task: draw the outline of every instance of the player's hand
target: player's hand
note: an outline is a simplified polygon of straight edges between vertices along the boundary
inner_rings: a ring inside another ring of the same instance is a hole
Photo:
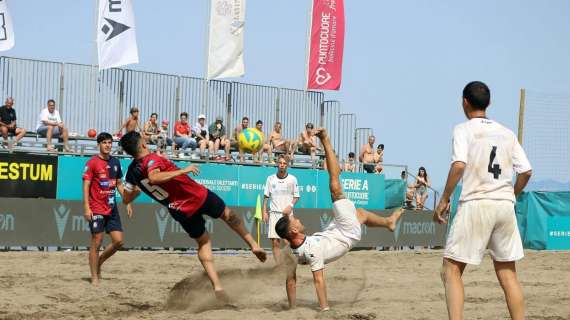
[[[192,173],[195,176],[197,176],[200,172],[198,167],[196,166],[191,165],[183,169],[186,174],[188,173]]]
[[[87,221],[91,221],[92,219],[93,214],[91,209],[89,208],[85,208],[84,211],[84,217]]]
[[[282,212],[284,216],[286,216],[290,215],[292,211],[292,207],[290,205],[286,207],[285,207]]]
[[[435,211],[434,212],[433,218],[434,222],[441,224],[447,223],[447,219],[450,211],[450,204],[449,199],[444,199],[442,198],[438,204]]]
[[[133,214],[133,210],[132,203],[131,205],[130,203],[126,205],[128,218],[132,218]]]
[[[267,223],[269,218],[269,216],[267,211],[264,211],[262,215],[262,218],[265,223]]]

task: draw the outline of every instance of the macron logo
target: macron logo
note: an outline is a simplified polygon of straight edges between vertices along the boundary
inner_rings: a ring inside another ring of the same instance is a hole
[[[69,215],[70,211],[71,210],[67,208],[62,204],[58,207],[53,209],[53,211],[55,218],[58,231],[58,233],[60,241],[62,240],[65,230]]]
[[[165,208],[161,208],[160,210],[155,211],[155,214],[159,233],[159,237],[161,242],[163,241],[164,236],[168,222],[169,213],[168,212]]]

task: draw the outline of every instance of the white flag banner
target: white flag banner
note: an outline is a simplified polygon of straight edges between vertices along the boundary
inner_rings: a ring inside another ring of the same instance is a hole
[[[8,8],[7,0],[0,0],[0,51],[5,51],[13,48],[15,43],[13,26],[11,17]]]
[[[208,56],[207,79],[217,78],[238,77],[245,75],[243,57],[243,47],[245,16],[245,6],[246,0],[211,0],[210,7],[210,22],[208,48]]]
[[[138,54],[136,38],[134,13],[132,0],[113,0],[115,1],[99,0],[99,16],[97,29],[98,62],[100,70],[114,67],[118,67],[129,64],[138,63]]]

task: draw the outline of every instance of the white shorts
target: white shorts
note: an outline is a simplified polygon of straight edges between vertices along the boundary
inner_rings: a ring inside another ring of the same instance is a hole
[[[476,265],[480,264],[487,248],[493,260],[501,262],[515,261],[523,258],[524,254],[514,210],[514,204],[507,200],[471,200],[459,204],[458,210],[449,230],[444,253],[444,257],[461,262]]]
[[[267,225],[268,229],[267,233],[269,239],[280,239],[279,235],[276,233],[275,228],[276,224],[281,217],[283,217],[283,214],[279,212],[279,213],[270,212],[269,215],[269,220]],[[291,216],[293,216],[293,213],[291,213]]]
[[[334,202],[333,205],[333,209],[334,219],[329,226],[327,230],[334,228],[340,231],[342,235],[350,240],[348,244],[352,247],[354,245],[361,240],[361,225],[357,217],[357,212],[354,203],[348,199],[342,199]]]

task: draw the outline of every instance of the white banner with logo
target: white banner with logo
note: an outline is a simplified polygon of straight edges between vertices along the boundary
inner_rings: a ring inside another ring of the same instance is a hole
[[[207,79],[217,78],[238,77],[245,75],[245,71],[243,59],[243,47],[245,16],[245,6],[246,0],[211,0],[210,7],[210,26],[209,30]]]
[[[8,7],[7,0],[0,0],[0,51],[4,51],[9,50],[14,47],[15,42],[13,26],[11,16],[9,12]]]
[[[133,0],[117,0],[111,1],[99,0],[99,16],[97,29],[98,62],[100,70],[114,67],[118,67],[129,64],[138,63],[138,53],[136,40],[135,23],[133,4]]]

